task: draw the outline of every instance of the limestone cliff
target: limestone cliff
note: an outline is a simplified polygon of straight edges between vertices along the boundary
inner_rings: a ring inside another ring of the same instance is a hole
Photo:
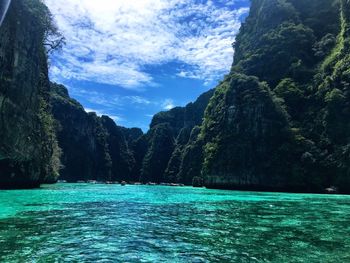
[[[349,94],[349,1],[313,0],[309,1],[287,0],[252,1],[250,15],[243,24],[235,44],[235,55],[231,73],[217,89],[207,108],[201,133],[199,137],[204,143],[204,159],[202,174],[208,187],[243,189],[321,192],[325,187],[336,186],[341,192],[350,193],[349,154]]]
[[[50,13],[44,4],[40,1],[13,0],[6,17],[0,29],[0,173],[0,187],[13,188],[24,188],[37,186],[41,183],[55,181],[58,175],[60,152],[56,141],[54,121],[50,113],[49,98],[48,94],[50,88],[48,78],[47,59],[46,50],[44,46],[45,38],[52,27],[50,23]]]
[[[117,126],[113,120],[106,116],[99,117],[94,113],[86,113],[80,103],[70,97],[66,88],[63,85],[51,84],[51,101],[54,116],[58,123],[58,139],[59,145],[62,149],[62,161],[63,167],[60,172],[60,179],[75,182],[81,180],[120,181],[122,180],[133,181],[138,180],[137,176],[132,176],[132,171],[135,164],[134,158],[129,147],[137,138],[143,134],[140,129],[129,129]]]
[[[159,113],[154,116],[151,123],[149,132],[140,139],[135,146],[135,152],[139,152],[137,159],[137,165],[140,170],[140,177],[142,181],[167,182],[176,182],[190,184],[192,183],[192,178],[184,178],[182,174],[182,164],[186,146],[192,143],[191,140],[196,138],[190,136],[193,128],[202,123],[205,109],[207,107],[209,100],[213,94],[214,90],[211,90],[201,95],[195,102],[189,104],[184,107],[177,107],[171,110]]]

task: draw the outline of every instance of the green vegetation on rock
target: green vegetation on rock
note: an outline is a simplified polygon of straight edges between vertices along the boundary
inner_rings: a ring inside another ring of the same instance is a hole
[[[193,136],[193,129],[197,130],[196,126],[202,124],[205,109],[210,99],[213,94],[214,90],[211,90],[201,95],[195,102],[189,104],[184,107],[178,107],[168,111],[158,113],[154,117],[151,123],[149,132],[142,137],[138,143],[138,149],[134,152],[138,152],[137,163],[142,162],[142,164],[136,164],[139,168],[141,181],[146,182],[166,182],[191,184],[193,176],[197,175],[191,167],[187,167],[187,156],[189,149],[196,140],[198,133]],[[196,168],[196,172],[201,170]],[[197,164],[198,167],[202,164]]]
[[[80,180],[117,181],[138,181],[138,174],[134,175],[133,172],[135,164],[135,160],[131,149],[135,141],[144,133],[139,129],[128,129],[123,127],[117,126],[113,120],[106,116],[99,117],[94,113],[86,113],[83,107],[76,101],[69,97],[68,90],[63,86],[52,83],[51,86],[51,102],[54,116],[59,125],[58,136],[59,145],[62,149],[62,161],[63,167],[60,173],[60,179],[75,182]]]
[[[272,1],[252,1],[251,13],[242,27],[235,45],[236,51],[231,73],[217,89],[207,108],[201,134],[204,141],[204,162],[202,174],[208,187],[244,189],[255,189],[322,192],[326,187],[335,186],[342,192],[350,193],[348,159],[350,127],[348,123],[350,110],[348,105],[349,97],[349,5],[349,1],[315,1],[276,0]]]
[[[82,106],[68,95],[68,91],[62,86],[49,83],[47,68],[47,53],[61,45],[65,41],[55,28],[48,10],[40,0],[13,0],[3,25],[0,29],[0,155],[0,187],[32,187],[44,182],[54,182],[60,172],[60,178],[70,181],[85,180],[163,182],[173,182],[220,188],[283,191],[322,192],[325,188],[334,186],[344,193],[350,193],[350,4],[347,0],[252,0],[250,14],[243,24],[234,44],[235,53],[231,71],[216,88],[201,95],[194,103],[156,114],[146,135],[139,129],[129,129],[117,126],[109,117],[86,112]]]
[[[26,188],[36,186],[45,182],[55,182],[59,173],[60,163],[60,150],[57,144],[55,126],[55,122],[51,114],[51,107],[49,101],[49,93],[50,87],[48,77],[46,45],[50,39],[59,39],[51,43],[58,43],[63,41],[52,22],[50,11],[40,0],[13,0],[9,8],[8,13],[0,30],[0,136],[0,188]]]

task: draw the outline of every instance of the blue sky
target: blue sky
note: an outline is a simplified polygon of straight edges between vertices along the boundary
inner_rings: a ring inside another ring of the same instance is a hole
[[[229,72],[233,56],[232,44],[242,22],[249,12],[249,0],[82,0],[45,0],[55,18],[58,27],[66,39],[67,43],[62,50],[51,55],[50,62],[50,72],[51,80],[65,85],[73,98],[77,99],[87,111],[93,111],[100,115],[109,115],[120,125],[128,127],[139,127],[146,131],[153,115],[159,111],[171,109],[176,106],[183,106],[197,98],[200,94],[213,87]]]

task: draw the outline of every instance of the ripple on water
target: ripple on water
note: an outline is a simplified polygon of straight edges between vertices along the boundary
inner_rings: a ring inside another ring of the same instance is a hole
[[[349,234],[350,198],[346,196],[331,197],[316,195],[303,195],[237,192],[187,188],[152,187],[142,186],[125,187],[96,185],[73,185],[66,184],[45,187],[39,190],[23,191],[5,191],[0,193],[0,206],[8,207],[8,200],[14,200],[12,209],[2,213],[0,221],[0,262],[321,262],[350,262],[350,240],[346,238]]]

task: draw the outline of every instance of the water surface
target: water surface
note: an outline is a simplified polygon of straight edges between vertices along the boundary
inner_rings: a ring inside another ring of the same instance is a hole
[[[242,192],[199,189],[185,187],[131,186],[77,184],[58,184],[43,187],[35,190],[11,191],[0,191],[0,262],[175,262],[346,262],[350,262],[350,196],[338,196]]]

